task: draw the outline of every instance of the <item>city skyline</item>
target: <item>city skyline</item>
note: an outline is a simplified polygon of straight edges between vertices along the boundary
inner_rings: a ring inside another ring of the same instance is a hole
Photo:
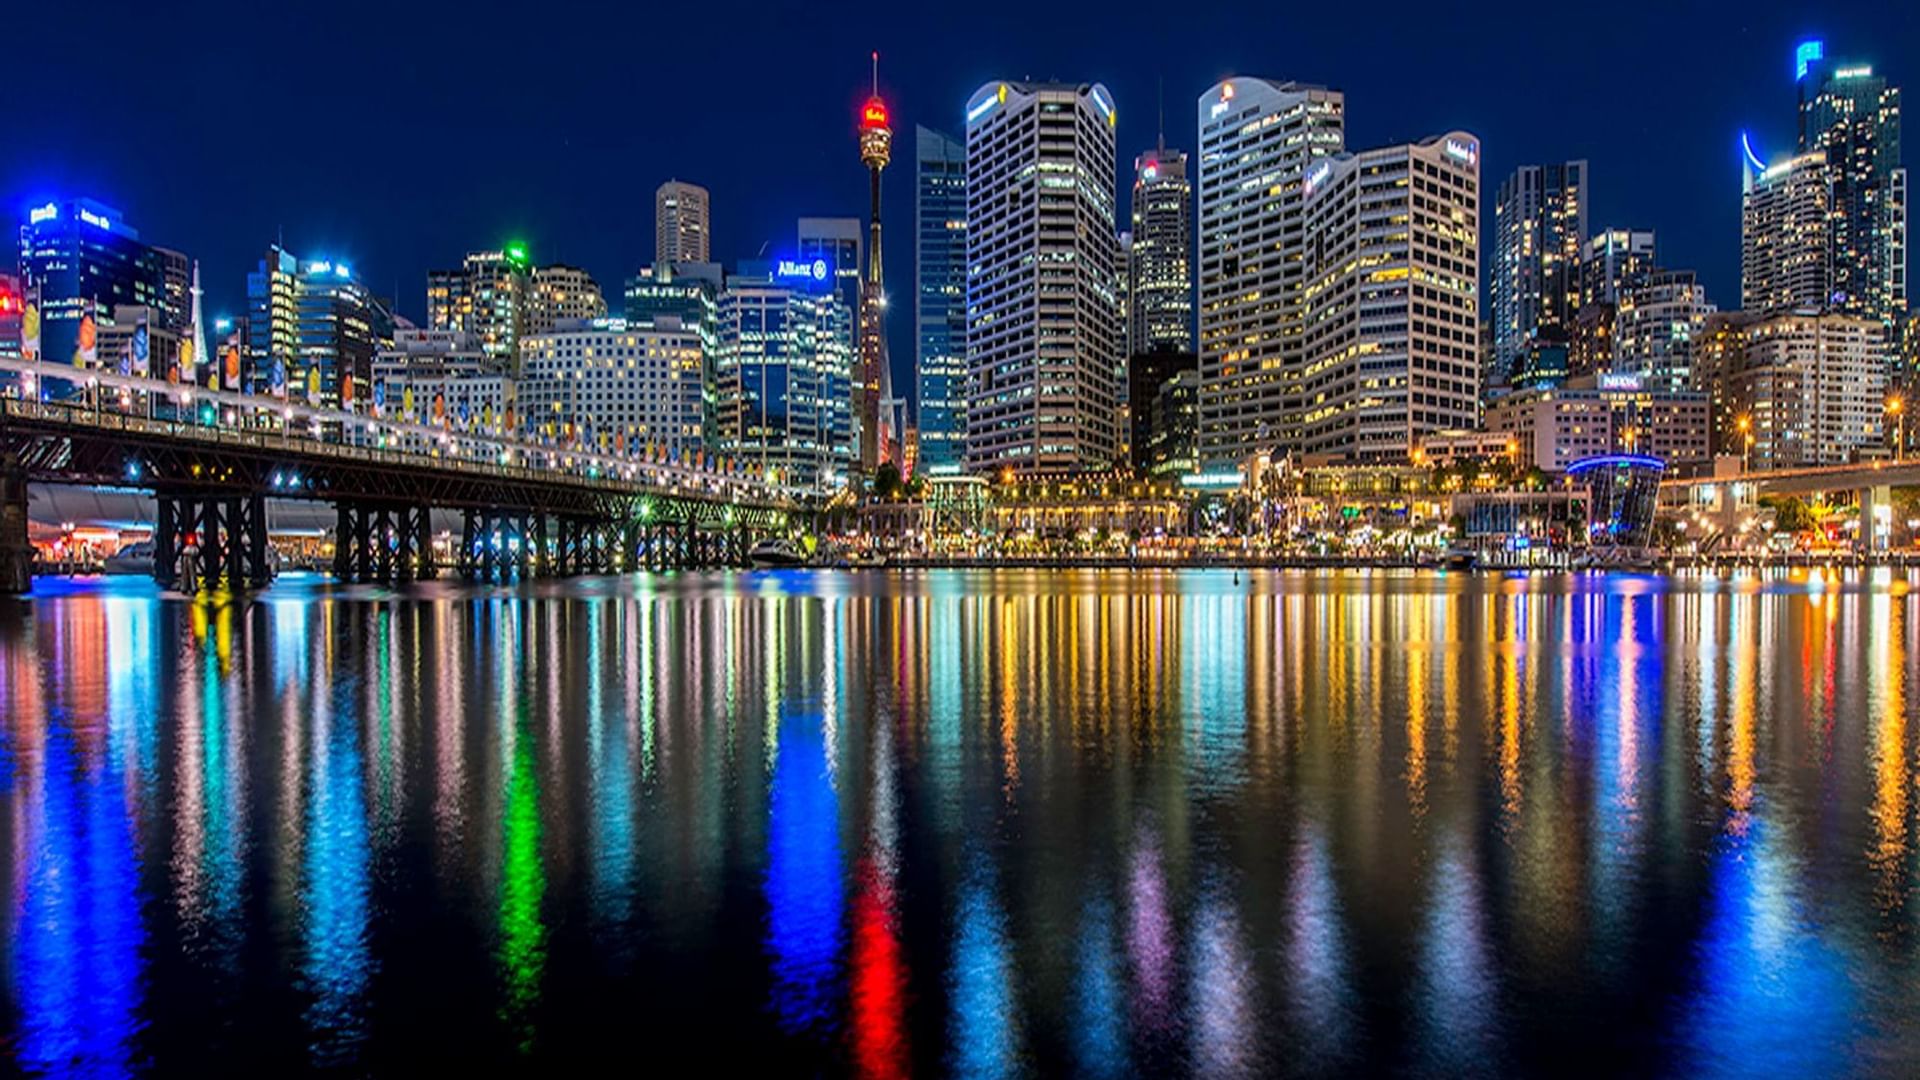
[[[373,137],[365,149],[377,168],[291,168],[299,149],[262,148],[277,183],[254,184],[209,151],[232,143],[182,114],[129,131],[35,128],[0,160],[0,197],[11,216],[43,197],[91,196],[123,210],[148,241],[182,250],[203,263],[210,315],[243,312],[245,274],[274,238],[300,253],[353,260],[374,294],[392,294],[400,312],[424,325],[426,272],[512,240],[527,243],[537,262],[582,266],[611,295],[653,252],[653,190],[670,178],[711,189],[715,259],[729,263],[789,244],[799,216],[861,216],[865,200],[852,120],[867,91],[867,55],[877,47],[897,129],[913,123],[959,137],[966,93],[990,79],[1051,76],[1107,84],[1116,100],[1118,165],[1154,146],[1163,81],[1169,148],[1193,152],[1197,135],[1178,121],[1208,84],[1229,75],[1313,81],[1341,90],[1355,108],[1350,146],[1379,146],[1456,128],[1476,131],[1487,146],[1483,174],[1496,181],[1521,164],[1586,157],[1592,164],[1591,220],[1656,229],[1664,265],[1693,268],[1721,308],[1738,303],[1741,131],[1771,160],[1792,153],[1793,46],[1802,36],[1824,36],[1832,53],[1869,59],[1897,85],[1919,30],[1911,15],[1820,12],[1817,22],[1788,5],[1743,10],[1744,25],[1719,29],[1732,43],[1705,66],[1643,47],[1632,84],[1608,89],[1609,107],[1595,108],[1596,93],[1501,93],[1503,87],[1604,85],[1608,41],[1633,42],[1654,16],[1624,12],[1598,30],[1594,47],[1557,68],[1494,44],[1539,38],[1492,25],[1493,15],[1466,15],[1427,40],[1451,61],[1417,66],[1432,79],[1383,76],[1404,45],[1366,52],[1338,15],[1314,14],[1304,26],[1324,46],[1310,49],[1254,34],[1210,35],[1204,15],[1171,29],[1155,49],[1044,22],[1017,44],[979,25],[910,25],[887,17],[768,20],[827,59],[777,96],[726,82],[702,84],[701,108],[670,109],[671,94],[647,96],[642,120],[595,105],[566,109],[564,122],[542,116],[543,90],[470,116],[431,107],[442,91],[430,79],[450,61],[436,53],[391,70],[374,66],[391,46],[330,31],[278,41],[289,61],[322,54],[333,70],[382,70],[385,90],[340,81],[330,92],[402,113],[425,106],[438,126],[404,137]],[[70,88],[75,105],[106,116],[133,85],[114,61],[136,36],[164,53],[184,30],[227,26],[215,12],[180,25],[155,25],[136,10],[98,41],[100,78]],[[556,68],[536,48],[521,61],[553,89],[591,102],[613,77],[586,63]],[[911,294],[912,230],[888,236],[889,293],[897,303]],[[487,160],[476,136],[503,123],[533,136],[536,153]],[[889,321],[895,382],[912,386],[913,321]],[[1691,109],[1653,124],[1662,71],[1687,88]],[[911,169],[886,176],[888,204],[912,205]],[[698,131],[707,116],[748,114],[754,138],[731,138],[738,120]],[[231,116],[256,107],[236,99],[212,112],[227,133],[246,127]],[[773,45],[750,34],[738,44],[745,71]],[[21,77],[46,84],[48,57],[22,56]],[[1677,40],[1688,23],[1715,24],[1709,12],[1661,18]],[[717,46],[666,60],[667,70],[720,58]],[[242,20],[236,45],[273,29]],[[400,13],[391,33],[404,41],[412,14]],[[439,51],[460,56],[458,35]],[[426,153],[436,139],[454,151]],[[310,106],[296,93],[293,116]]]

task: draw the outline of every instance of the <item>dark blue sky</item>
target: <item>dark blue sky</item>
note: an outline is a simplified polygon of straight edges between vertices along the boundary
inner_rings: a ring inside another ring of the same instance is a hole
[[[715,256],[727,262],[791,240],[798,215],[864,213],[866,189],[854,142],[854,110],[866,91],[868,50],[880,49],[882,89],[894,105],[897,159],[887,178],[889,282],[895,297],[911,296],[911,133],[915,121],[957,132],[964,97],[990,78],[1023,77],[1105,81],[1117,101],[1123,177],[1133,154],[1154,141],[1156,83],[1164,79],[1169,144],[1191,149],[1196,95],[1229,73],[1321,82],[1346,91],[1350,146],[1360,148],[1462,127],[1484,139],[1489,223],[1493,187],[1515,164],[1586,156],[1592,164],[1594,229],[1608,223],[1656,228],[1663,265],[1698,268],[1718,304],[1738,302],[1739,129],[1751,127],[1763,154],[1790,147],[1793,134],[1792,46],[1804,36],[1825,37],[1830,54],[1870,61],[1903,85],[1920,50],[1920,5],[1883,0],[1830,3],[1416,4],[1401,16],[1392,2],[1312,4],[871,4],[464,4],[248,3],[63,5],[31,0],[8,16],[9,120],[0,141],[0,207],[17,219],[34,200],[85,193],[120,206],[145,238],[199,257],[214,314],[241,305],[246,272],[280,229],[296,254],[347,259],[412,317],[423,316],[425,271],[510,238],[526,239],[536,259],[585,265],[612,297],[625,274],[651,260],[653,188],[675,175],[713,190]],[[900,304],[891,327],[897,373],[911,369],[911,308]]]

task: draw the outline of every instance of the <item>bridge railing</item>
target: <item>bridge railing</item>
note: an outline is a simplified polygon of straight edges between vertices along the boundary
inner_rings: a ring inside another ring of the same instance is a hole
[[[795,504],[808,493],[752,480],[729,471],[518,439],[439,424],[424,424],[270,398],[98,371],[0,359],[0,373],[24,377],[0,393],[0,413],[49,423],[251,449],[306,454],[359,462],[448,469],[531,483],[551,482],[558,477],[622,493],[691,495],[768,504]],[[77,389],[75,396],[50,397],[44,391],[45,380],[57,380]]]

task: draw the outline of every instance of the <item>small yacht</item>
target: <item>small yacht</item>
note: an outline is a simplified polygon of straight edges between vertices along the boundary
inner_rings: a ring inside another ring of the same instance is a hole
[[[1477,553],[1467,548],[1454,547],[1447,550],[1441,560],[1440,564],[1443,569],[1465,571],[1477,568],[1479,560]]]
[[[749,550],[748,557],[753,566],[764,568],[793,567],[805,565],[807,560],[804,554],[789,540],[782,538],[772,538],[758,542]]]

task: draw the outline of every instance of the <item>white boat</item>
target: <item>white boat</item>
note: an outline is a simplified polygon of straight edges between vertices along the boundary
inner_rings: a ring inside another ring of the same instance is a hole
[[[1470,549],[1462,548],[1449,548],[1441,559],[1441,565],[1443,569],[1464,571],[1475,569],[1478,565],[1479,559],[1477,553]]]
[[[791,541],[780,538],[761,540],[749,550],[748,557],[753,566],[765,568],[792,567],[806,565],[807,558]]]
[[[137,575],[152,576],[154,572],[154,544],[150,539],[127,544],[103,561],[102,572],[109,575]]]

